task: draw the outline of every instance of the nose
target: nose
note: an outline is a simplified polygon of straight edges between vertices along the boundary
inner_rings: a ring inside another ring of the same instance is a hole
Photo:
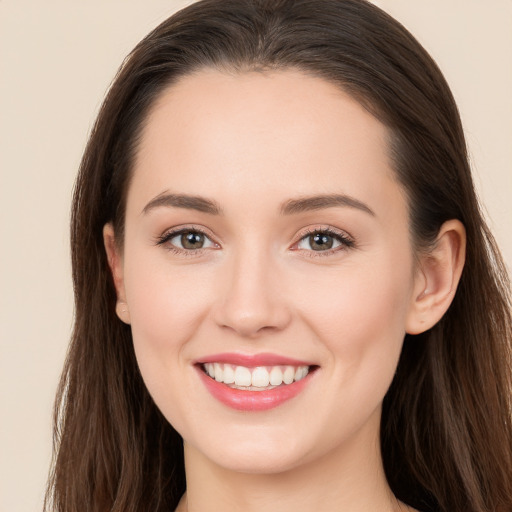
[[[253,253],[249,255],[241,254],[228,263],[221,274],[222,284],[214,314],[215,323],[224,329],[229,329],[246,338],[256,338],[264,333],[277,332],[286,328],[291,319],[290,309],[286,299],[286,295],[283,285],[282,275],[267,255]]]

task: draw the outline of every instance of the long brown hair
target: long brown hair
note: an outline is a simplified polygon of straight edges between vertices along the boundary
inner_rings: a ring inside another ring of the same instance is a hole
[[[398,498],[422,511],[493,512],[512,510],[512,330],[510,286],[500,254],[480,212],[471,177],[464,137],[456,105],[441,72],[419,43],[396,21],[365,0],[204,0],[180,11],[151,32],[126,59],[108,93],[90,137],[79,171],[74,195],[71,232],[75,305],[75,326],[57,398],[55,412],[55,459],[47,494],[47,510],[71,512],[173,511],[186,487],[181,438],[160,413],[145,388],[136,363],[129,327],[118,320],[115,313],[116,296],[103,245],[102,227],[112,221],[118,236],[123,231],[125,199],[140,133],[149,109],[163,89],[194,70],[207,67],[232,71],[298,69],[333,82],[354,97],[388,127],[395,172],[409,199],[411,233],[417,250],[425,250],[445,220],[460,219],[466,227],[468,244],[466,264],[454,301],[443,319],[429,331],[415,337],[407,334],[394,381],[385,397],[381,425],[382,456],[389,485]]]

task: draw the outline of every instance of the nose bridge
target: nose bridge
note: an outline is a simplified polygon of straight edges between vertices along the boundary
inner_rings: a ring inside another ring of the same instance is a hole
[[[240,335],[246,337],[254,337],[265,331],[283,329],[289,321],[289,309],[280,287],[278,267],[275,256],[269,248],[257,240],[247,240],[239,249],[234,251],[224,269],[223,276],[223,292],[219,298],[216,314],[216,321],[222,327],[229,328],[235,331]]]

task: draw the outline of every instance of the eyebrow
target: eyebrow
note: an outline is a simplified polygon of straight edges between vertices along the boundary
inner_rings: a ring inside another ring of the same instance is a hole
[[[341,194],[330,194],[328,195],[321,195],[309,196],[296,199],[291,199],[283,203],[280,209],[281,215],[292,215],[300,213],[334,207],[349,207],[357,209],[374,216],[376,215],[371,208],[359,200],[347,195]],[[222,208],[214,201],[205,197],[182,194],[174,194],[165,192],[152,199],[144,208],[141,213],[146,214],[159,207],[172,207],[190,209],[213,215],[222,215]]]
[[[291,215],[300,213],[334,207],[347,207],[354,208],[375,216],[374,211],[367,205],[359,200],[347,195],[341,194],[332,194],[328,195],[318,195],[289,200],[284,203],[281,208],[281,213],[284,215]]]
[[[146,205],[142,211],[143,214],[147,214],[152,210],[159,207],[173,207],[196,210],[197,211],[214,215],[218,215],[222,214],[222,210],[218,204],[214,201],[203,197],[181,194],[164,193],[164,192],[153,199]]]

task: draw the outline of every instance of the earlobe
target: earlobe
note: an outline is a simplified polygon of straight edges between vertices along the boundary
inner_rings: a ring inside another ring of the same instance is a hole
[[[120,320],[130,325],[130,315],[126,298],[124,284],[124,280],[122,258],[118,244],[116,242],[114,230],[111,223],[107,223],[103,229],[103,239],[108,262],[116,290],[117,299],[116,308],[116,313]]]
[[[442,225],[435,243],[434,247],[421,257],[415,281],[415,288],[412,296],[412,300],[406,323],[406,332],[410,334],[419,334],[433,327],[443,316],[448,309],[454,297],[463,269],[465,258],[466,236],[465,228],[460,221],[454,219],[446,222]]]
[[[127,303],[122,301],[118,300],[116,304],[116,313],[119,319],[124,322],[124,323],[129,324],[131,323],[130,318],[130,314],[129,312]]]

